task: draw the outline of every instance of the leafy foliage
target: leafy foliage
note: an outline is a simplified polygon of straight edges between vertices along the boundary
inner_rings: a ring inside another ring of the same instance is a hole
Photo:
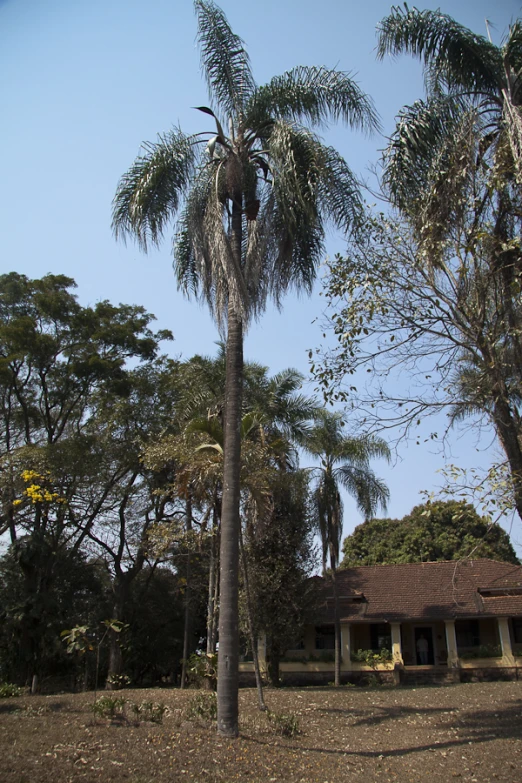
[[[269,724],[271,725],[275,733],[283,737],[294,737],[300,733],[300,722],[298,716],[292,713],[279,713],[267,710],[266,713]]]
[[[97,699],[91,707],[94,714],[97,718],[104,718],[109,719],[112,721],[125,719],[125,708],[128,701],[123,697],[118,697],[106,695]]]
[[[245,546],[248,562],[248,573],[256,636],[262,632],[266,634],[268,674],[272,684],[279,684],[279,661],[285,651],[299,635],[306,621],[312,616],[315,598],[312,585],[308,579],[315,565],[312,537],[313,528],[309,510],[308,477],[302,472],[282,473],[272,487],[273,512],[270,519],[260,522],[250,533]],[[243,585],[240,609],[242,632],[247,637],[246,598]]]
[[[382,648],[378,653],[371,649],[360,649],[351,652],[351,661],[362,663],[375,669],[377,668],[379,664],[386,664],[391,662],[393,658],[391,651],[386,648]]]
[[[12,683],[0,682],[0,698],[9,698],[18,697],[22,695],[22,689],[18,686]]]
[[[205,722],[211,722],[216,720],[217,716],[217,698],[215,692],[197,692],[191,699],[186,710],[186,716],[188,720],[201,720]]]
[[[416,507],[401,520],[383,519],[371,519],[356,527],[353,533],[344,540],[343,547],[344,557],[340,568],[368,565],[456,560],[469,557],[494,559],[514,563],[519,563],[507,534],[498,524],[491,523],[487,518],[480,517],[471,505],[460,501],[433,501]]]

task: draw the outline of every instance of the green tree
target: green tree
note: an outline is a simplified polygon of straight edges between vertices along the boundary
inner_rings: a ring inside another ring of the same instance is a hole
[[[453,560],[467,558],[489,558],[517,564],[518,560],[506,532],[498,525],[479,515],[471,504],[460,501],[449,500],[428,502],[417,506],[407,515],[400,520],[388,519],[371,519],[358,526],[344,541],[341,568],[369,565]]]
[[[65,677],[68,686],[81,672],[74,666],[74,662],[66,653],[59,636],[62,630],[79,625],[94,625],[105,616],[107,610],[105,581],[101,564],[90,561],[81,553],[64,547],[53,553],[49,541],[37,542],[30,536],[17,538],[0,560],[0,679],[30,685],[36,671],[41,679],[50,677],[63,688]]]
[[[189,137],[178,129],[145,146],[143,153],[120,181],[114,203],[113,224],[117,236],[135,236],[143,248],[159,242],[170,219],[182,208],[174,250],[176,275],[183,290],[206,300],[216,321],[227,334],[224,480],[221,543],[220,647],[218,681],[218,733],[236,737],[238,730],[238,549],[240,486],[240,424],[242,413],[243,332],[249,321],[261,313],[269,295],[278,303],[290,287],[310,291],[323,250],[325,218],[346,231],[358,217],[360,204],[357,182],[342,157],[301,124],[322,125],[329,119],[341,119],[358,128],[371,129],[377,124],[371,103],[350,77],[333,69],[300,67],[274,78],[264,87],[256,86],[242,40],[232,31],[222,11],[209,0],[195,0],[203,71],[216,112],[209,107],[198,107],[215,121],[215,131]],[[204,152],[199,145],[209,139]]]
[[[313,540],[315,529],[311,506],[308,471],[280,471],[272,485],[272,508],[270,517],[251,534],[245,543],[254,623],[254,636],[256,640],[261,632],[265,632],[268,679],[275,687],[280,684],[279,663],[287,648],[298,639],[306,622],[311,618],[314,608],[314,595],[312,583],[309,579],[316,562]],[[243,628],[247,629],[244,591],[241,606],[243,610],[241,614]]]
[[[42,610],[47,605],[46,594],[51,595],[56,571],[53,561],[62,552],[79,553],[98,518],[110,508],[116,486],[125,479],[127,467],[110,458],[100,436],[98,415],[102,402],[108,407],[115,406],[131,392],[131,375],[126,363],[131,359],[138,363],[153,359],[158,352],[160,340],[171,335],[166,332],[155,333],[148,327],[153,317],[140,307],[101,302],[93,307],[82,307],[71,291],[75,282],[68,277],[48,275],[40,280],[32,280],[14,272],[0,277],[0,482],[1,501],[0,532],[8,532],[13,545],[23,537],[24,551],[32,554],[24,560],[22,572],[28,594],[37,592],[42,614],[33,613],[35,639],[50,618]],[[33,675],[38,675],[41,645],[34,645]]]
[[[143,462],[143,454],[148,444],[169,433],[175,425],[173,413],[177,399],[175,377],[179,364],[163,358],[128,371],[127,376],[128,392],[125,397],[115,399],[102,395],[95,398],[96,416],[90,424],[98,451],[103,453],[96,473],[92,478],[93,487],[101,494],[113,474],[118,473],[118,481],[110,490],[105,505],[88,531],[88,539],[95,544],[109,571],[111,584],[110,618],[127,624],[132,585],[144,567],[154,568],[159,560],[150,545],[149,537],[154,528],[182,513],[179,502],[161,491],[166,480],[172,480],[172,471],[154,472],[148,469]],[[121,644],[122,634],[109,628],[110,647],[108,677],[121,675],[124,663]]]
[[[301,443],[306,452],[320,461],[320,466],[311,470],[316,474],[316,483],[312,498],[315,509],[316,520],[322,543],[323,574],[326,574],[327,558],[329,558],[334,600],[335,628],[335,684],[340,686],[341,648],[341,634],[336,576],[343,525],[343,506],[340,491],[342,487],[355,498],[359,509],[367,519],[380,507],[385,508],[389,495],[388,489],[383,481],[376,477],[369,465],[371,459],[378,457],[389,459],[389,450],[384,440],[373,437],[358,437],[345,435],[346,421],[342,415],[324,410],[317,417],[318,421]]]

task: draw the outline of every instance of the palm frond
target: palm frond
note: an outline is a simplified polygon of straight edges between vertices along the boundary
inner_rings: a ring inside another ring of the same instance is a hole
[[[146,143],[142,146],[143,151],[120,180],[113,203],[112,228],[117,238],[135,237],[143,250],[147,251],[149,244],[158,244],[166,226],[178,210],[183,196],[191,182],[197,159],[194,136],[188,136],[178,129],[160,137],[157,143]]]
[[[510,26],[508,35],[505,43],[502,49],[504,60],[510,71],[509,76],[509,91],[512,101],[515,105],[520,106],[522,102],[522,21],[517,19],[514,24]]]
[[[210,0],[196,0],[195,7],[198,23],[197,39],[200,47],[202,67],[206,78],[211,98],[216,101],[218,107],[224,111],[228,117],[238,118],[243,115],[245,106],[256,88],[251,70],[249,58],[241,38],[232,31],[223,11]]]
[[[448,95],[438,95],[425,101],[419,100],[410,106],[405,106],[399,113],[395,129],[383,154],[383,186],[396,205],[403,209],[415,205],[416,200],[426,187],[429,172],[432,168],[434,158],[441,146],[453,133],[462,115],[463,105],[460,100]]]
[[[302,128],[278,120],[271,131],[269,150],[274,178],[272,187],[273,197],[266,211],[273,234],[273,252],[270,265],[266,265],[265,272],[269,291],[278,305],[282,297],[292,286],[310,293],[316,274],[317,266],[323,254],[324,228],[320,216],[318,198],[323,170],[322,146],[314,134]]]
[[[342,465],[336,469],[335,474],[344,488],[355,498],[358,509],[362,512],[367,520],[376,514],[380,507],[385,514],[389,496],[389,491],[384,481],[380,479],[368,468],[363,469],[350,465]]]
[[[223,447],[223,428],[221,423],[217,417],[196,417],[187,424],[185,431],[187,433],[198,433],[206,435],[211,438],[215,443],[222,447]]]
[[[396,55],[409,52],[434,69],[448,87],[458,86],[464,90],[491,96],[497,96],[503,80],[503,64],[500,49],[488,41],[485,37],[477,35],[455,21],[452,17],[437,11],[410,9],[405,5],[404,9],[398,6],[393,6],[390,15],[384,18],[378,26],[378,39],[377,56],[381,59],[387,54]]]
[[[370,460],[378,458],[383,459],[389,462],[391,454],[388,444],[381,438],[374,436],[352,437],[341,437],[332,451],[332,455],[336,463],[349,461],[351,465],[353,465],[363,469],[367,467]]]
[[[351,127],[369,132],[379,130],[380,125],[377,113],[370,97],[365,94],[351,76],[347,73],[322,67],[310,67],[300,66],[274,78],[256,91],[248,108],[248,116],[253,127],[269,117],[282,120],[310,123],[314,126],[324,126],[330,121],[343,121]]]
[[[325,221],[330,221],[341,231],[345,234],[360,227],[364,213],[363,202],[361,196],[360,184],[343,157],[332,147],[321,146],[317,153],[321,158],[320,175],[318,183],[318,201],[321,214]]]

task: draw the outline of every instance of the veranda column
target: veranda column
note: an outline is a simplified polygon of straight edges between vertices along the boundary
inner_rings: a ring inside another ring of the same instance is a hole
[[[447,663],[448,667],[459,667],[459,661],[457,643],[455,629],[455,620],[445,620],[445,630],[447,649]]]
[[[391,631],[392,651],[393,661],[394,665],[404,665],[402,653],[401,634],[401,623],[391,623]]]
[[[351,653],[351,627],[350,623],[341,623],[342,658],[342,670],[352,670]]]
[[[508,618],[497,618],[498,628],[502,651],[502,656],[503,660],[506,664],[514,666],[516,662],[513,653],[509,629]]]

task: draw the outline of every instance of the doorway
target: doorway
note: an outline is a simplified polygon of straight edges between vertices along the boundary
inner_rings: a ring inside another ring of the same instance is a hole
[[[419,626],[414,629],[416,665],[434,665],[434,656],[433,633],[431,626]]]

